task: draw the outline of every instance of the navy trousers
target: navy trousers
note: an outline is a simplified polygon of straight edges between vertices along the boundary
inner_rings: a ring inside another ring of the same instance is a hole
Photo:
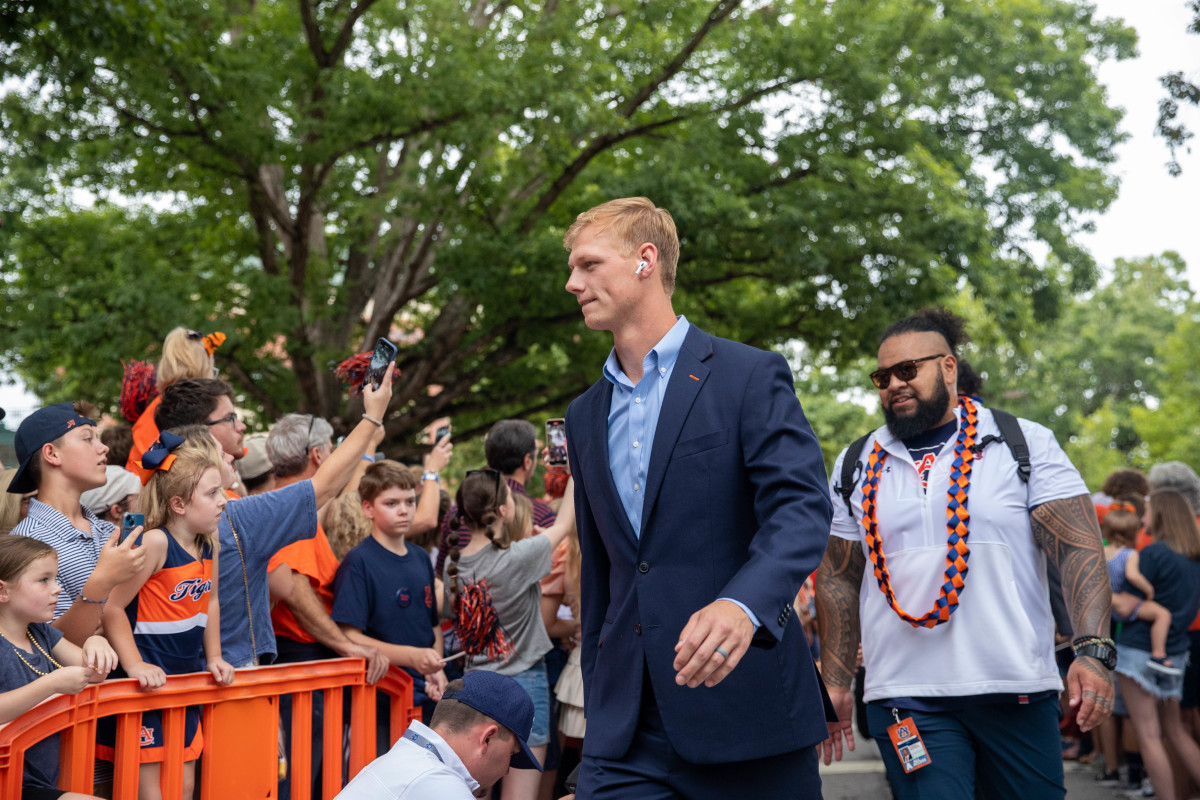
[[[886,731],[895,721],[889,707],[869,703],[867,714],[871,734],[877,741],[896,800],[946,800],[1018,798],[1025,800],[1062,800],[1066,795],[1059,734],[1059,698],[1050,697],[1024,705],[1012,703],[982,705],[955,711],[933,713],[899,710],[900,719],[912,716],[932,763],[906,775]]]
[[[758,798],[818,800],[822,797],[817,750],[813,747],[759,759],[716,764],[695,764],[680,758],[667,736],[652,691],[649,676],[644,675],[642,702],[638,728],[629,751],[619,760],[597,758],[586,754],[582,758],[576,800],[729,800],[733,798]]]

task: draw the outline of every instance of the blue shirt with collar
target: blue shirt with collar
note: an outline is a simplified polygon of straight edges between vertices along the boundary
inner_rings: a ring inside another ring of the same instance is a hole
[[[674,367],[690,326],[685,317],[680,315],[674,325],[643,359],[641,380],[635,385],[622,369],[614,347],[603,368],[603,376],[614,386],[608,417],[609,470],[635,535],[640,539],[646,480],[650,463],[652,447],[662,406]],[[719,598],[735,603],[748,615],[756,630],[760,623],[752,611],[742,603],[732,598]]]

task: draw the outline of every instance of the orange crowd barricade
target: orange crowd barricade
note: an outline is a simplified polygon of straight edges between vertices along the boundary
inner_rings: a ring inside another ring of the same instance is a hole
[[[148,709],[163,709],[165,756],[160,773],[164,800],[182,800],[184,716],[187,706],[200,706],[204,744],[196,779],[201,800],[277,797],[279,722],[278,697],[292,694],[294,706],[292,746],[288,766],[293,775],[309,775],[313,735],[324,737],[322,800],[330,800],[342,788],[343,754],[348,753],[349,780],[376,757],[376,691],[390,696],[390,742],[395,742],[421,710],[412,706],[412,678],[394,667],[375,685],[366,684],[364,659],[352,658],[239,669],[231,686],[217,686],[209,673],[168,676],[165,687],[151,691],[142,690],[135,679],[122,679],[89,686],[76,695],[55,695],[0,729],[0,798],[20,798],[25,750],[55,733],[61,733],[59,789],[88,794],[93,793],[96,729],[99,718],[117,717],[113,800],[136,800],[138,789],[140,714]],[[322,731],[312,731],[312,693],[320,691],[325,697],[324,727]],[[310,800],[308,780],[292,780],[291,800]],[[350,695],[349,744],[343,749],[343,691]]]

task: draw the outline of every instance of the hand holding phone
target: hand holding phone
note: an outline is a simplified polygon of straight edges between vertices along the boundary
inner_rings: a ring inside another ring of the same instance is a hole
[[[397,346],[385,338],[381,337],[376,342],[368,368],[364,383],[369,381],[377,391],[382,383],[387,367],[394,361],[398,351]]]
[[[561,418],[547,420],[545,427],[547,448],[548,452],[547,461],[547,466],[565,466],[568,462],[566,445],[565,420]]]
[[[122,521],[121,530],[118,543],[123,543],[130,534],[136,529],[144,527],[145,521],[144,515],[140,513],[125,512],[122,517]]]

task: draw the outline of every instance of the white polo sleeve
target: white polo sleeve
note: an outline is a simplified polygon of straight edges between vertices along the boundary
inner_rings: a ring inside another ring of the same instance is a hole
[[[1018,419],[1030,452],[1031,473],[1028,485],[1028,508],[1033,508],[1046,502],[1089,494],[1089,490],[1080,474],[1056,440],[1054,434],[1043,425],[1024,419]]]

